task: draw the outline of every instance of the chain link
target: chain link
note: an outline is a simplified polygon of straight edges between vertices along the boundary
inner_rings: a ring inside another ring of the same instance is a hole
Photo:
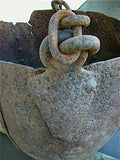
[[[48,59],[55,64],[57,62],[60,64],[68,65],[73,64],[79,61],[81,64],[79,65],[83,65],[85,62],[88,55],[96,54],[100,48],[100,42],[98,38],[94,36],[88,35],[82,35],[82,27],[86,27],[90,24],[90,20],[88,16],[84,15],[77,15],[69,9],[63,10],[62,11],[62,6],[63,4],[66,8],[70,8],[69,7],[65,1],[59,0],[53,0],[52,3],[53,9],[58,10],[55,14],[53,14],[51,18],[49,23],[48,34],[48,38],[45,39],[47,40],[43,40],[44,42],[41,46],[40,53],[44,64],[48,64]],[[66,40],[66,38],[58,47],[59,42],[58,38],[58,34],[59,30],[66,31],[66,28],[68,31],[68,27],[72,32],[72,37]],[[45,49],[46,47],[47,45],[47,49]],[[49,45],[49,49],[48,47]],[[46,51],[46,55],[45,53]],[[81,59],[82,57],[82,61]]]
[[[62,6],[64,6],[66,10],[71,10],[70,6],[64,1],[62,0],[53,0],[51,3],[52,8],[56,11],[61,10],[62,10]]]
[[[61,53],[61,52],[58,47],[58,28],[60,19],[70,16],[74,16],[76,14],[69,10],[60,10],[54,14],[51,18],[49,24],[48,34],[49,36],[49,45],[50,51],[54,59],[59,62],[65,64],[71,64],[77,60],[80,54],[81,53],[77,53],[71,54],[69,56],[65,54]]]

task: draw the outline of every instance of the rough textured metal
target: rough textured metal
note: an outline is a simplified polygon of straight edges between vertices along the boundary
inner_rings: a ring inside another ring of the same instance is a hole
[[[0,25],[0,59],[5,61],[17,63],[15,64],[21,64],[30,66],[34,67],[38,67],[42,66],[39,59],[39,42],[36,37],[32,32],[32,30],[31,26],[26,23],[16,23],[14,26],[12,23],[2,22],[1,20]]]
[[[70,6],[64,1],[62,0],[62,4],[67,10],[71,10]]]
[[[98,38],[94,36],[88,35],[82,35],[84,36],[80,35],[82,36],[78,36],[71,38],[70,38],[62,42],[59,47],[62,52],[62,53],[69,54],[76,53],[74,52],[81,51],[88,51],[88,54],[91,55],[95,54],[99,51],[100,47],[100,42]]]
[[[69,56],[64,54],[59,51],[58,46],[58,28],[60,19],[65,18],[65,17],[74,15],[75,14],[71,11],[67,10],[62,10],[61,12],[61,10],[57,12],[51,17],[49,25],[49,33],[48,31],[49,37],[49,43],[50,51],[55,60],[61,63],[66,64],[71,64],[75,62],[78,58],[80,55],[80,53],[79,52],[74,54],[70,54]]]
[[[90,22],[89,18],[87,16],[83,15],[77,17],[76,14],[69,10],[60,10],[52,16],[50,20],[48,32],[49,44],[50,51],[54,59],[59,62],[65,64],[71,64],[75,62],[79,58],[80,54],[80,52],[84,50],[88,50],[90,55],[97,53],[100,48],[100,43],[98,38],[90,35],[82,36],[82,26],[87,26]],[[60,46],[61,51],[59,50],[58,45],[58,34],[59,22],[61,25],[61,27],[64,28],[73,27],[73,35],[75,37],[68,40],[63,42]],[[59,21],[61,20],[62,21],[61,23]],[[67,16],[67,20],[66,18]]]
[[[68,65],[62,64],[57,61],[52,57],[49,47],[48,37],[46,37],[43,41],[40,48],[40,58],[42,62],[45,67],[50,69],[50,68],[54,69],[53,68],[56,70],[57,69],[61,70],[59,69],[63,69],[66,68],[64,69],[68,70],[66,69],[71,70],[69,69],[74,70],[75,66],[77,68],[78,66],[79,68],[81,64],[81,67],[85,62],[88,56],[88,51],[86,52],[87,51],[83,51],[80,55],[78,60],[74,63],[70,65]],[[79,62],[79,66],[78,64]]]
[[[107,130],[112,123],[116,123],[120,124],[119,101],[120,91],[118,87],[120,79],[119,78],[120,71],[117,70],[120,66],[119,64],[116,64],[117,60],[113,61],[115,62],[102,63],[102,67],[100,63],[93,67],[96,70],[98,70],[98,74],[79,69],[75,71],[71,71],[67,72],[63,70],[62,71],[58,69],[58,71],[52,70],[47,69],[47,71],[41,75],[36,76],[30,80],[28,86],[31,93],[35,99],[43,117],[49,127],[51,134],[55,137],[65,141],[74,145],[79,145],[80,143],[82,147],[86,149],[94,148],[93,146],[97,143],[102,143],[110,136],[106,134]],[[110,126],[109,133],[113,131]],[[99,125],[103,125],[102,124],[104,120],[104,125],[100,127]],[[115,70],[109,69],[113,67]],[[107,72],[103,72],[104,69]],[[114,78],[116,79],[114,82]],[[112,86],[110,85],[112,82]],[[91,68],[92,71],[92,65]]]
[[[63,28],[64,29],[69,27],[73,27],[80,26],[87,27],[90,23],[90,18],[88,16],[82,15],[78,15],[76,16],[71,16],[61,19],[60,24],[62,29]]]
[[[12,139],[23,151],[32,157],[37,160],[65,160],[84,160],[95,152],[113,135],[120,125],[120,89],[119,91],[120,85],[120,57],[115,59],[86,66],[87,70],[81,69],[81,65],[79,68],[79,61],[71,68],[67,68],[63,67],[54,69],[53,67],[46,67],[46,69],[35,69],[27,66],[10,63],[4,61],[0,61],[0,79],[1,85],[0,89],[1,111],[4,116],[5,124]],[[57,113],[59,113],[57,117]]]
[[[51,3],[52,8],[56,11],[60,10],[61,8],[62,10],[62,1],[60,0],[53,0]]]
[[[57,71],[46,69],[46,71],[30,79],[29,78],[36,74],[36,70],[32,68],[15,64],[0,61],[1,73],[0,79],[1,83],[1,98],[2,110],[9,133],[18,146],[26,153],[36,159],[72,159],[79,159],[83,160],[85,159],[99,149],[114,133],[118,128],[120,124],[120,113],[119,102],[120,95],[119,90],[120,58],[108,61],[94,64],[85,67],[90,71],[78,69],[74,72]],[[32,99],[27,87],[27,82],[29,80],[28,86],[34,98]],[[37,104],[40,108],[38,110]]]
[[[63,5],[65,7],[65,9],[70,10],[70,7],[65,1],[61,0],[53,0],[51,3],[52,8],[56,11],[60,10],[60,8],[61,10]]]

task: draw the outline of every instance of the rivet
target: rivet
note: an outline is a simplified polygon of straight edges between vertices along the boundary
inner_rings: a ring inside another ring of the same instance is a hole
[[[24,59],[21,59],[20,62],[24,62]]]
[[[19,41],[21,39],[19,38],[21,37],[17,36],[15,37],[16,41]]]
[[[18,52],[21,52],[22,51],[22,47],[19,47],[18,50]]]

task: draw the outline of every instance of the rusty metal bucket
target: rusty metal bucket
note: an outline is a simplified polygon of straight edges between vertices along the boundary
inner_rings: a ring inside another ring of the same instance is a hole
[[[4,56],[2,53],[0,64],[0,80],[1,84],[0,89],[0,98],[2,123],[9,137],[17,147],[36,160],[84,160],[88,158],[108,141],[115,132],[120,127],[120,60],[119,55],[107,54],[104,58],[100,55],[98,59],[94,57],[90,56],[88,61],[85,63],[90,65],[81,66],[89,54],[84,51],[80,54],[83,59],[79,58],[75,64],[66,64],[66,62],[58,61],[50,55],[49,44],[48,39],[44,36],[47,36],[47,26],[44,30],[43,23],[45,27],[54,11],[37,11],[32,14],[30,22],[33,27],[33,32],[31,35],[31,28],[25,24],[20,24],[11,27],[10,30],[13,31],[17,28],[20,32],[16,33],[7,32],[2,32],[3,36],[1,42],[4,42],[5,35],[11,33],[12,37],[7,43],[10,48],[3,47]],[[38,52],[39,45],[44,37],[45,39],[42,43],[42,47],[40,51],[42,61],[45,67],[38,68],[38,66],[42,66],[40,62],[38,62],[38,54],[34,59],[34,55]],[[61,42],[72,37],[71,32],[66,32],[65,38],[61,32],[58,36],[59,42],[61,45]],[[35,21],[45,13],[44,22],[36,25]],[[18,60],[25,55],[19,55],[24,53],[28,51],[27,58],[21,61]],[[98,29],[101,36],[100,40],[104,39],[104,33],[101,34],[102,30]],[[120,48],[116,48],[119,42],[113,45],[117,52]],[[107,60],[92,64],[94,58],[94,61]],[[115,22],[120,25],[119,21],[112,19],[110,20]],[[15,50],[14,54],[9,55],[8,49],[12,54],[12,50]],[[25,29],[24,35],[21,41],[21,36]],[[15,57],[16,49],[18,56]],[[2,26],[7,24],[1,22]],[[102,55],[105,48],[102,48]],[[100,13],[98,17],[103,17]],[[114,56],[119,58],[110,59],[114,57]],[[105,16],[107,20],[111,19]],[[25,46],[28,42],[29,40],[29,45]],[[22,25],[25,27],[21,30]],[[94,13],[90,13],[91,15],[95,15]],[[91,26],[89,30],[93,30]],[[14,47],[12,49],[12,43]],[[31,49],[27,49],[30,47],[31,45]],[[102,43],[104,45],[103,40]]]

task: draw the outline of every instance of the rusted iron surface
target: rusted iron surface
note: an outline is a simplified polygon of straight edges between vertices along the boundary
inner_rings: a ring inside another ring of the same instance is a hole
[[[5,61],[17,63],[17,64],[21,64],[30,66],[34,67],[38,67],[42,66],[39,59],[39,43],[36,37],[33,35],[31,26],[26,23],[18,23],[15,25],[11,24],[13,23],[2,22],[1,20],[0,25],[0,59]]]
[[[76,27],[78,26],[81,27],[79,26],[86,27],[90,24],[90,18],[88,16],[82,15],[79,15],[75,16],[71,16],[64,18],[61,19],[60,23],[60,27],[63,29],[70,27]]]
[[[61,10],[63,11],[59,11],[52,16],[50,20],[49,27],[49,43],[50,51],[54,59],[59,62],[66,64],[71,64],[75,62],[78,58],[80,56],[80,52],[73,54],[71,54],[68,56],[60,52],[60,51],[58,47],[58,28],[60,19],[70,16],[72,16],[75,14],[71,11],[67,10]]]
[[[92,55],[98,52],[100,48],[100,43],[98,38],[94,36],[88,35],[84,35],[82,36],[77,36],[73,38],[70,38],[62,42],[59,47],[62,52],[63,53],[70,54],[74,53],[78,51],[86,51],[84,50],[88,51],[89,56],[90,55]]]
[[[60,70],[56,71],[48,68],[44,74],[33,77],[29,81],[28,86],[31,93],[35,99],[46,122],[49,127],[51,134],[55,137],[65,141],[65,142],[80,146],[87,150],[94,150],[96,146],[98,150],[99,146],[107,141],[109,137],[113,132],[115,130],[119,128],[120,122],[120,116],[119,87],[118,89],[120,79],[119,78],[120,70],[118,71],[119,66],[120,68],[120,59],[116,59],[116,60],[94,64],[86,67],[95,72],[91,72],[79,69],[75,71],[77,72],[72,71],[60,72]]]
[[[89,25],[90,21],[88,16],[82,15],[78,17],[77,16],[76,14],[69,10],[60,10],[51,17],[49,24],[49,28],[48,32],[49,36],[48,35],[49,40],[49,44],[50,51],[54,59],[60,63],[65,64],[72,64],[76,62],[80,55],[81,51],[88,50],[89,50],[89,55],[97,53],[97,52],[100,48],[100,43],[98,38],[94,36],[88,35],[90,36],[82,36],[82,27]],[[61,53],[58,47],[58,27],[60,30],[59,24],[61,19],[62,22],[61,23],[62,28],[66,28],[71,27],[73,28],[73,36],[76,38],[67,39],[69,40],[65,41],[61,44],[60,45]],[[68,17],[67,18],[67,19],[64,18]]]
[[[61,10],[63,5],[65,9],[70,10],[71,10],[70,7],[65,1],[61,0],[53,0],[51,3],[52,8],[56,11],[60,10],[60,8]]]
[[[0,61],[0,79],[1,85],[0,90],[1,112],[4,117],[4,121],[11,138],[19,148],[32,157],[37,160],[85,160],[106,143],[120,126],[120,62],[120,58],[88,65],[83,68],[81,64],[83,65],[88,55],[88,50],[83,50],[80,54],[79,59],[74,63],[70,65],[62,64],[58,62],[52,57],[50,53],[48,37],[46,37],[42,43],[42,47],[40,49],[40,57],[45,69],[41,68],[37,69],[23,65],[13,63],[9,63],[4,61]],[[66,30],[65,32],[60,31],[58,34],[58,45],[63,41],[75,35],[71,30]],[[66,33],[66,36],[62,37],[63,33]],[[34,31],[36,37],[39,29],[35,33]],[[38,43],[41,43],[39,37],[39,41],[37,37]],[[47,14],[52,12],[50,10]]]
[[[14,64],[4,62],[0,61],[1,71],[1,75],[0,80],[2,85],[1,88],[2,97],[1,99],[4,117],[10,134],[12,138],[23,151],[36,159],[69,159],[75,154],[77,159],[86,159],[85,157],[89,156],[96,151],[110,138],[120,125],[119,90],[119,80],[120,70],[118,70],[120,66],[120,58],[110,61],[93,64],[85,67],[93,72],[78,69],[76,72],[63,73],[51,71],[50,73],[48,68],[44,73],[37,75],[30,80],[29,81],[29,88],[35,98],[32,99],[27,87],[27,82],[30,77],[36,75],[36,70],[31,68]],[[54,120],[55,127],[53,131],[48,126]],[[42,114],[48,118],[50,118],[47,124]],[[62,129],[57,132],[56,127],[59,126]],[[61,135],[59,139],[54,137]],[[36,106],[39,105],[40,109]]]
[[[49,47],[48,36],[44,39],[41,45],[40,50],[40,58],[45,67],[50,69],[51,67],[55,69],[60,69],[58,70],[65,68],[73,69],[74,67],[76,68],[82,66],[85,62],[87,58],[89,53],[96,53],[94,52],[98,51],[99,47],[100,44],[98,39],[97,38],[93,36],[93,37],[88,35],[84,35],[81,39],[81,37],[76,37],[76,38],[78,41],[74,41],[73,37],[72,39],[70,38],[61,43],[60,47],[62,46],[61,50],[66,51],[66,45],[63,44],[66,43],[70,41],[74,43],[74,48],[72,48],[71,45],[73,43],[68,43],[67,47],[70,47],[69,50],[69,52],[71,48],[71,53],[75,52],[74,51],[76,42],[77,42],[78,46],[78,49],[83,51],[82,52],[81,54],[80,52],[80,55],[77,61],[74,63],[70,65],[67,65],[67,68],[63,63],[61,66],[60,62],[58,62],[52,57]],[[82,43],[79,43],[79,42],[80,39],[81,40],[80,42]],[[96,41],[91,41],[94,40]],[[80,63],[79,65],[77,64]]]

